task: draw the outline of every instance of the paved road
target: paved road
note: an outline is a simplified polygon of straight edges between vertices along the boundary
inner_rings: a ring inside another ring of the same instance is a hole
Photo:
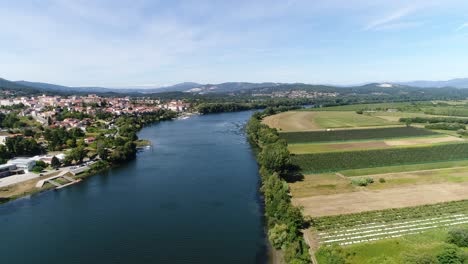
[[[9,186],[10,185],[15,184],[32,179],[40,177],[39,176],[39,174],[31,173],[24,173],[26,174],[22,174],[10,176],[2,178],[0,178],[0,188],[3,187]]]

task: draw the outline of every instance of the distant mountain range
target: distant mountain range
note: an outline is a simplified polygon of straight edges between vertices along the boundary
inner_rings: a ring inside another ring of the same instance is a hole
[[[458,79],[453,79],[445,81],[426,81],[422,80],[418,81],[402,82],[398,82],[398,84],[402,84],[415,87],[428,88],[440,88],[445,87],[464,88],[468,88],[468,78],[456,78]]]
[[[53,84],[39,82],[19,81],[15,81],[14,83],[43,90],[55,91],[60,92],[65,92],[76,91],[86,93],[143,93],[149,93],[168,92],[181,91],[188,90],[202,85],[196,83],[190,82],[186,82],[178,84],[171,86],[155,88],[134,88],[130,87],[126,88],[117,88],[95,87],[72,87]]]
[[[145,88],[137,87],[119,88],[97,87],[72,87],[47,83],[24,81],[11,81],[0,78],[0,89],[24,90],[24,93],[59,93],[63,94],[80,93],[122,94],[128,94],[132,95],[143,94],[150,94],[168,92],[184,92],[198,94],[225,93],[240,93],[285,90],[307,88],[339,90],[347,89],[344,87],[340,87],[329,85],[315,85],[299,83],[280,83],[268,82],[260,83],[238,82],[229,82],[217,84],[202,84],[191,82],[180,83],[175,85],[156,88]],[[468,88],[468,78],[464,79],[456,79],[445,81],[423,81],[401,82],[373,83],[356,86],[347,86],[354,90],[365,90],[373,87],[377,89],[408,88],[436,88],[441,87],[464,88]]]

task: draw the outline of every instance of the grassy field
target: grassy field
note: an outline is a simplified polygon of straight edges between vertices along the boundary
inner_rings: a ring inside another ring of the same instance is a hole
[[[338,112],[332,111],[328,112],[317,112],[315,116],[315,123],[321,128],[346,128],[367,127],[380,126],[395,125],[395,123],[376,117],[368,115],[362,114],[357,114],[354,112],[350,112],[340,111]]]
[[[325,112],[303,111],[290,111],[266,117],[262,122],[281,131],[302,131],[323,129],[342,128],[373,127],[395,125],[398,123],[369,115],[359,114],[352,112],[343,111],[337,112]]]
[[[321,128],[315,123],[314,119],[316,114],[315,112],[307,112],[289,111],[266,117],[261,121],[265,124],[273,128],[276,128],[281,131],[298,131],[315,130]]]
[[[399,102],[395,103],[386,103],[366,104],[362,104],[348,105],[328,107],[318,108],[310,108],[303,111],[357,111],[361,110],[368,111],[385,111],[388,109],[398,109],[401,111],[415,112],[419,112],[422,106],[430,106],[433,104],[430,102],[417,102],[413,103],[409,102]]]
[[[386,148],[409,147],[418,147],[429,146],[437,144],[442,144],[450,142],[462,141],[463,140],[457,137],[447,136],[437,137],[433,137],[409,138],[389,140],[380,140],[358,141],[351,141],[336,143],[318,143],[296,144],[291,144],[287,146],[290,153],[297,154],[319,153],[324,152],[338,152],[358,150],[383,149]]]
[[[465,162],[466,167],[457,167],[429,170],[424,170],[408,172],[397,172],[382,174],[377,174],[362,176],[366,178],[371,177],[375,182],[366,186],[356,186],[351,184],[351,180],[357,177],[342,177],[341,175],[332,173],[314,174],[310,174],[304,175],[304,179],[290,184],[290,190],[293,197],[298,198],[323,195],[363,191],[382,190],[392,188],[396,188],[409,185],[418,185],[448,183],[461,183],[468,182],[468,161]],[[385,179],[381,183],[380,179]]]

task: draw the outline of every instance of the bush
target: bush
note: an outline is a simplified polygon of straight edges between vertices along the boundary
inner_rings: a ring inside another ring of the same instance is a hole
[[[335,245],[329,246],[330,247],[324,246],[320,247],[316,254],[317,261],[321,264],[345,264],[346,262],[343,252],[342,248],[338,245],[334,244]]]
[[[439,263],[444,264],[463,264],[464,260],[464,257],[461,249],[454,245],[449,244],[444,247],[441,252],[437,255],[437,259]]]
[[[351,182],[353,185],[360,186],[366,186],[375,182],[374,181],[372,178],[368,177],[369,178],[362,178],[352,179]]]
[[[379,182],[381,183],[385,183],[386,182],[385,178],[379,178]]]
[[[39,173],[43,171],[44,169],[44,167],[38,166],[37,165],[32,168],[32,172]]]
[[[449,243],[454,244],[460,247],[468,247],[468,229],[466,228],[456,228],[458,229],[453,229],[448,232],[448,236],[447,241]]]
[[[418,254],[412,255],[414,254],[407,254],[409,255],[404,255],[402,261],[403,264],[437,264],[439,263],[436,257],[432,255],[426,254]]]
[[[288,235],[288,228],[286,224],[275,224],[274,227],[269,230],[268,231],[268,237],[271,242],[273,247],[276,249],[280,249],[284,246],[287,241]]]
[[[38,166],[45,168],[48,166],[44,161],[40,160],[37,160],[35,165]]]

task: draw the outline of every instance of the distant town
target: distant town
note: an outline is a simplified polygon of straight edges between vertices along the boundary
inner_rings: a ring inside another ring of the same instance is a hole
[[[162,100],[151,98],[138,98],[122,97],[108,98],[92,94],[81,96],[55,96],[45,95],[26,97],[12,97],[0,100],[0,179],[0,200],[6,200],[44,189],[59,188],[72,184],[80,180],[81,175],[99,171],[119,162],[134,158],[138,148],[148,146],[152,143],[143,140],[139,140],[136,134],[143,125],[161,120],[171,119],[186,113],[191,107],[190,103],[180,100]]]

